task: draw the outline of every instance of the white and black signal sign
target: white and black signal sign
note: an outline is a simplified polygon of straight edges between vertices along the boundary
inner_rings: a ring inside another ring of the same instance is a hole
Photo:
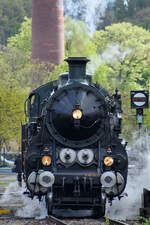
[[[131,91],[131,108],[148,108],[149,106],[149,92],[145,90],[140,90],[138,91]]]

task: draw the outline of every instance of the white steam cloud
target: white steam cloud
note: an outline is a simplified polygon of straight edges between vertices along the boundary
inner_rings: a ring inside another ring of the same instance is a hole
[[[106,215],[114,219],[136,219],[139,214],[139,210],[142,206],[142,201],[141,197],[143,193],[143,188],[150,190],[150,136],[148,136],[147,131],[143,129],[140,135],[139,132],[133,134],[132,141],[128,145],[129,166],[130,165],[128,176],[128,179],[126,188],[124,192],[128,194],[128,196],[123,197],[120,201],[117,199],[113,201],[112,206],[107,205]],[[14,210],[16,216],[26,217],[31,218],[29,217],[34,217],[39,219],[47,217],[47,212],[45,203],[44,199],[40,202],[36,199],[32,200],[28,198],[23,195],[24,188],[19,188],[17,182],[11,183],[0,200],[0,206],[9,208]],[[15,204],[21,204],[23,207],[14,207]]]
[[[47,214],[46,204],[44,198],[43,200],[39,202],[40,201],[36,198],[32,199],[25,196],[23,193],[25,190],[25,188],[18,187],[18,183],[16,182],[10,184],[0,200],[0,206],[5,208],[5,207],[12,210],[14,212],[15,216],[27,218],[32,218],[41,219],[46,218]],[[18,203],[21,206],[19,207],[18,208]]]
[[[146,189],[150,190],[150,158],[150,137],[146,134],[148,133],[144,132],[139,136],[139,133],[134,133],[133,137],[132,142],[129,146],[128,152],[129,160],[129,164],[132,168],[129,168],[127,185],[125,191],[128,195],[127,197],[123,197],[120,201],[116,199],[117,200],[113,201],[112,206],[106,209],[110,208],[109,209],[106,213],[108,216],[114,219],[136,219],[139,215],[139,209],[143,207],[142,202],[143,187],[144,188],[148,188]]]
[[[122,50],[122,49],[119,43],[109,43],[106,48],[104,52],[100,55],[92,56],[90,57],[91,63],[92,64],[88,64],[88,71],[92,74],[94,74],[96,70],[102,63],[111,64],[113,62],[123,62],[123,60],[134,50],[127,48],[126,50]]]
[[[101,17],[104,13],[104,11],[108,3],[109,2],[113,2],[113,0],[75,0],[64,0],[64,10],[66,15],[69,15],[76,19],[81,19],[85,21],[88,25],[90,31],[93,32],[95,31],[97,22],[100,20],[100,15]]]
[[[122,50],[120,45],[117,43],[110,43],[107,45],[107,49],[101,54],[103,55],[100,55],[100,60],[103,61],[107,63],[111,63],[113,60],[113,62],[116,61],[120,61],[122,62],[125,58],[127,56],[131,53],[132,50],[130,49]]]

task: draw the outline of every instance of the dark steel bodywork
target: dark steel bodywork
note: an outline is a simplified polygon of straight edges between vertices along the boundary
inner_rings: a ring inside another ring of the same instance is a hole
[[[112,200],[116,196],[120,197],[126,185],[127,178],[128,158],[125,148],[127,144],[122,144],[122,139],[118,138],[121,132],[121,97],[117,89],[114,95],[110,96],[107,90],[98,85],[91,82],[91,77],[86,74],[86,63],[89,61],[85,58],[70,58],[66,60],[69,64],[69,73],[61,74],[59,80],[44,85],[33,91],[28,98],[28,115],[29,121],[24,127],[24,137],[21,138],[27,142],[23,144],[24,162],[24,173],[25,181],[29,190],[29,194],[32,198],[36,195],[40,198],[45,195],[47,204],[48,212],[59,215],[59,211],[71,209],[75,212],[86,210],[90,210],[92,216],[104,216],[106,199]],[[82,118],[77,120],[73,118],[72,113],[76,108],[82,111]],[[43,155],[51,156],[51,164],[45,166],[41,163]],[[113,165],[105,165],[104,160],[106,157],[113,158]]]

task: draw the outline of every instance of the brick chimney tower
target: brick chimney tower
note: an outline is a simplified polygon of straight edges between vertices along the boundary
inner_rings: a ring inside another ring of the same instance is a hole
[[[47,62],[55,64],[59,64],[62,62],[64,55],[64,25],[63,4],[63,0],[32,0],[32,60],[39,60],[39,62]]]

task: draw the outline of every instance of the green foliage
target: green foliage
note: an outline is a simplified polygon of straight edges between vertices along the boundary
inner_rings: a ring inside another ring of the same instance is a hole
[[[25,12],[22,1],[18,0],[0,0],[0,43],[2,44],[6,44],[7,40],[7,38],[15,34],[18,30],[20,26],[21,21],[22,22],[25,15]]]
[[[32,1],[30,0],[22,0],[24,9],[26,13],[26,16],[29,18],[31,18],[32,14],[31,16],[32,12]]]
[[[126,5],[124,0],[116,0],[114,4],[114,14],[118,22],[122,22],[125,17],[126,17],[127,9]]]
[[[75,21],[70,17],[65,18],[65,57],[70,56],[86,56],[91,58],[92,62],[96,62],[98,58],[97,67],[93,79],[94,81],[99,83],[113,93],[116,87],[118,88],[122,95],[123,101],[123,123],[127,126],[124,126],[124,134],[129,137],[131,129],[136,126],[134,114],[130,108],[130,90],[146,89],[150,90],[150,33],[144,29],[137,26],[134,26],[129,23],[121,23],[106,27],[105,30],[97,31],[94,34],[92,38],[90,35],[88,29],[85,23],[80,21]],[[62,65],[56,66],[49,64],[32,64],[30,59],[31,53],[31,19],[25,18],[20,28],[19,33],[9,38],[7,47],[3,47],[0,52],[0,86],[1,105],[2,107],[0,117],[0,125],[2,125],[2,130],[0,134],[1,143],[5,139],[8,143],[12,139],[19,140],[19,122],[24,120],[23,111],[23,103],[25,98],[31,90],[49,81],[57,79],[59,74],[69,69],[65,61]],[[150,129],[150,122],[147,115],[145,116],[144,122]],[[5,95],[3,87],[7,90]],[[4,133],[8,133],[5,138]],[[147,114],[150,112],[150,110],[147,110]],[[9,121],[9,128],[8,126],[7,121]],[[14,99],[12,93],[14,93]],[[6,113],[6,109],[9,111]]]
[[[29,57],[26,56],[26,54],[21,54],[23,53],[19,50],[15,48],[8,47],[4,47],[2,51],[0,53],[0,80],[3,81],[8,81],[11,79],[15,80],[21,87],[29,87],[30,82],[29,78],[30,80],[29,74],[27,77],[27,72],[31,73],[30,72],[30,63],[29,65],[30,60]]]
[[[80,0],[70,0],[68,5],[68,1],[66,0],[63,1],[64,5],[64,13],[65,15],[69,15],[73,17],[74,19],[83,20],[84,20],[84,16],[85,16],[87,5],[86,1]]]
[[[26,84],[22,81],[26,79],[26,77],[21,77],[21,76],[20,72],[24,69],[21,67],[26,65],[26,61],[22,54],[21,55],[17,49],[13,49],[7,48],[5,47],[0,53],[0,108],[0,146],[4,143],[9,144],[10,140],[14,140],[19,141],[20,133],[20,126],[22,121],[23,123],[24,119],[24,105],[23,103],[29,91],[29,88],[25,85]]]
[[[136,126],[134,114],[130,108],[130,90],[150,89],[150,51],[150,32],[147,31],[137,26],[133,26],[128,23],[121,23],[117,24],[114,24],[105,28],[105,31],[95,31],[92,41],[95,44],[97,53],[100,58],[100,63],[96,71],[93,79],[101,84],[105,87],[112,92],[118,87],[122,95],[123,101],[123,119],[125,125],[124,128],[124,134],[129,137],[131,128]],[[150,122],[147,115],[144,120],[147,126],[150,127]]]
[[[105,222],[106,225],[110,225],[110,222],[108,217],[105,217],[106,224]]]
[[[48,77],[48,79],[44,81],[46,81],[46,82],[58,79],[58,75],[67,71],[68,71],[68,66],[67,62],[63,62],[62,64],[53,66],[53,70],[49,70]]]
[[[94,82],[97,82],[98,81],[101,85],[106,86],[104,87],[110,91],[114,91],[114,89],[111,89],[110,81],[109,83],[108,80],[108,75],[111,74],[112,71],[111,68],[110,68],[105,64],[104,63],[102,64],[96,69],[93,79]],[[111,81],[112,83],[112,80]]]
[[[24,53],[29,53],[30,55],[31,51],[31,40],[32,42],[31,37],[32,39],[31,30],[31,19],[30,19],[26,17],[25,16],[23,23],[22,22],[21,26],[19,30],[19,33],[15,35],[10,37],[9,39],[8,37],[8,46],[10,46],[20,50]]]
[[[139,0],[127,0],[126,2],[128,9],[128,14],[126,15],[133,16],[134,16],[134,12],[135,14],[138,10],[149,7],[150,5],[150,1],[148,0],[141,0],[143,1]]]
[[[145,218],[140,216],[138,218],[140,222],[141,220],[142,224],[143,225],[150,225],[150,218]],[[138,225],[139,223],[138,224],[136,223],[133,225]]]
[[[19,144],[20,136],[20,128],[21,122],[24,122],[24,102],[30,91],[34,89],[47,82],[57,79],[59,74],[67,70],[68,70],[67,63],[64,62],[62,65],[56,66],[49,64],[40,63],[42,64],[36,63],[32,64],[31,61],[31,19],[25,17],[23,22],[19,30],[19,33],[9,38],[8,41],[7,47],[3,47],[0,52],[0,106],[1,106],[0,113],[0,124],[1,128],[0,135],[0,146],[4,143],[9,144],[11,140],[16,140]]]
[[[1,126],[0,133],[0,144],[4,143],[9,143],[11,139],[12,140],[15,140],[19,142],[20,132],[20,126],[24,119],[23,112],[23,106],[22,102],[24,102],[27,93],[24,90],[17,86],[16,85],[14,80],[10,80],[7,82],[1,82],[0,85],[0,128]]]
[[[121,0],[116,0],[112,3],[108,2],[107,6],[105,10],[105,14],[103,16],[99,15],[100,19],[97,25],[97,28],[100,29],[105,29],[106,26],[116,23],[121,22],[128,22],[134,24],[132,25],[137,25],[142,27],[148,30],[150,29],[149,21],[150,19],[150,1],[148,0],[125,0],[127,1]]]
[[[125,18],[124,17],[124,21],[128,21],[132,23],[133,25],[137,25],[142,27],[148,30],[150,30],[150,24],[149,26],[150,16],[150,1],[148,0],[143,1],[139,0],[134,0],[134,1],[129,0],[128,3],[128,12]]]
[[[126,23],[122,23],[118,24],[115,24],[111,26],[107,27],[105,31],[96,31],[93,38],[93,41],[96,47],[97,51],[101,56],[111,71],[109,69],[109,80],[111,80],[111,87],[112,85],[112,80],[115,79],[116,81],[116,86],[120,86],[123,89],[129,88],[129,90],[132,88],[138,88],[143,85],[141,84],[145,85],[144,81],[147,82],[149,65],[150,56],[149,52],[150,46],[150,33],[142,28],[135,26],[130,25],[132,24]]]
[[[129,0],[127,2],[128,12],[127,10],[127,15],[125,16],[133,17],[133,16],[136,12],[137,4],[137,0],[131,0],[133,1]]]
[[[82,21],[78,20],[74,20],[70,17],[66,17],[65,20],[65,53],[66,57],[69,56],[78,56],[82,57],[83,56],[87,56],[91,55],[94,50],[94,46],[90,41],[90,34],[87,25]]]
[[[16,49],[18,48],[13,48],[9,46],[4,48],[0,53],[0,110],[0,146],[4,143],[9,144],[11,140],[16,140],[19,144],[20,136],[20,126],[22,121],[24,124],[24,102],[28,95],[31,90],[47,82],[58,78],[57,73],[63,70],[64,72],[64,65],[58,66],[52,71],[52,65],[49,65],[49,69],[47,64],[32,64],[27,54],[23,54],[22,50]]]

